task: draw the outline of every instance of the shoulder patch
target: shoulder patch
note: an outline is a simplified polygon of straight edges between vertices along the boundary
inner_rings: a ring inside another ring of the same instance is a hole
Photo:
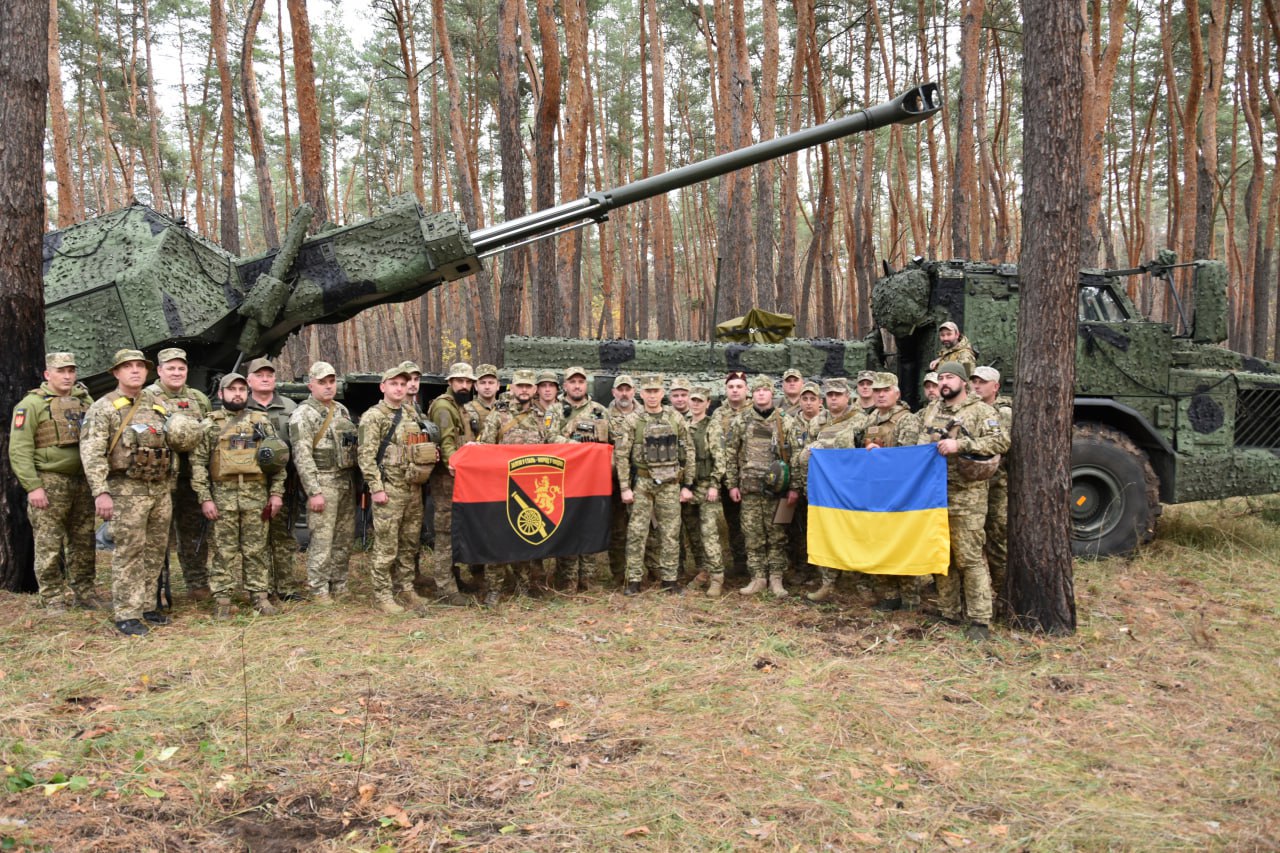
[[[20,408],[15,410],[13,420],[13,429],[18,430],[24,427],[26,419],[26,409]]]
[[[993,427],[999,427],[1000,423],[999,419],[989,418],[985,420],[987,425]]]
[[[132,401],[128,397],[120,396],[112,402],[112,406],[117,410],[119,410],[132,405]]]

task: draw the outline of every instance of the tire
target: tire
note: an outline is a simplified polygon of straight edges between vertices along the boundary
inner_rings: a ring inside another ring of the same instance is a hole
[[[1119,430],[1098,423],[1081,423],[1073,428],[1071,460],[1072,489],[1070,503],[1072,548],[1074,556],[1094,558],[1128,554],[1154,537],[1156,519],[1160,513],[1158,482],[1147,454]]]

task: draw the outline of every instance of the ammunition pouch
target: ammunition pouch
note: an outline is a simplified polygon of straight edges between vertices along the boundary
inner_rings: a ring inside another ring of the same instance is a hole
[[[313,457],[317,470],[324,472],[329,472],[337,470],[347,470],[355,467],[358,442],[358,434],[352,429],[343,430],[339,428],[336,432],[336,447],[313,448]]]
[[[566,437],[570,438],[573,442],[584,443],[608,443],[608,422],[603,419],[580,419],[575,422],[571,431]]]
[[[388,446],[384,459],[386,470],[400,472],[408,484],[421,485],[426,483],[439,458],[438,445],[426,440],[422,433],[411,433],[405,437],[412,440],[408,443]]]
[[[210,460],[210,477],[216,481],[249,480],[262,480],[264,476],[257,460],[258,442],[251,436],[240,434],[228,434],[220,437]]]
[[[129,478],[144,481],[156,481],[166,479],[169,475],[172,463],[172,454],[166,444],[161,428],[155,425],[140,423],[134,423],[127,428],[117,448],[123,447],[125,454],[124,472]]]
[[[86,409],[81,400],[73,396],[62,397],[55,396],[47,398],[50,418],[38,424],[34,440],[36,450],[51,447],[71,446],[78,444]]]
[[[643,426],[644,431],[641,457],[650,477],[658,484],[677,478],[680,466],[677,435],[669,423],[664,419],[650,419]]]

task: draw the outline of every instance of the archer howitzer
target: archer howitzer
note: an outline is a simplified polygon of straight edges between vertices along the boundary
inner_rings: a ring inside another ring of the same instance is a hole
[[[308,324],[343,322],[371,305],[412,300],[441,284],[478,273],[484,257],[593,222],[604,222],[612,210],[839,138],[893,124],[917,123],[941,109],[935,83],[912,88],[894,99],[829,123],[757,144],[474,232],[456,215],[446,212],[427,213],[414,196],[401,197],[389,210],[369,220],[306,237],[313,213],[305,205],[295,213],[279,249],[241,260],[187,229],[184,224],[139,204],[45,235],[44,274],[48,350],[76,352],[82,378],[96,394],[113,385],[109,370],[113,352],[127,346],[152,354],[165,347],[180,346],[188,352],[192,385],[208,387],[213,373],[229,370],[239,360],[279,352],[289,334]]]

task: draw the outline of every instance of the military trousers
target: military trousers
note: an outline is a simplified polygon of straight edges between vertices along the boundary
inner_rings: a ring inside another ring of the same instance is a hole
[[[739,507],[742,532],[745,541],[747,566],[752,578],[764,578],[774,574],[781,576],[785,571],[787,564],[788,535],[786,526],[773,523],[773,519],[779,499],[761,494],[743,494]]]
[[[302,499],[297,491],[285,495],[283,509],[269,522],[268,545],[268,553],[271,579],[270,590],[279,596],[296,595],[299,591],[299,584],[296,575],[296,566],[299,547],[293,529],[295,514],[292,510],[293,502]]]
[[[985,525],[986,541],[986,554],[988,562],[993,596],[1004,610],[1008,600],[1007,577],[1008,547],[1008,476],[1006,471],[1000,469],[989,482],[987,513]]]
[[[744,534],[741,514],[742,510],[742,504],[728,500],[721,505],[728,532],[729,555],[732,559],[732,569],[735,574],[748,574],[747,546]]]
[[[307,553],[307,580],[311,595],[340,594],[346,590],[348,567],[355,537],[354,479],[351,470],[319,471],[317,477],[325,503],[324,512],[307,512],[307,524],[310,536]]]
[[[167,544],[172,510],[170,479],[149,481],[133,480],[122,474],[112,474],[108,479],[108,490],[113,502],[111,529],[115,547],[112,560],[112,589],[113,617],[115,621],[140,620],[144,611],[155,609],[155,589],[162,567],[163,547],[157,547],[156,543]],[[157,554],[161,556],[161,563],[154,559]]]
[[[41,601],[46,604],[60,601],[71,605],[73,598],[85,598],[93,594],[95,576],[94,503],[85,477],[46,472],[40,474],[49,505],[43,509],[28,505],[28,512],[34,535],[35,571]]]
[[[720,501],[710,502],[705,498],[711,484],[707,482],[698,482],[693,489],[694,500],[682,505],[681,512],[684,532],[688,538],[696,571],[715,576],[724,574],[720,526],[723,519],[723,505]]]
[[[627,558],[627,543],[630,512],[628,505],[621,503],[618,489],[615,484],[611,507],[610,532],[609,563],[611,574],[617,580],[621,580],[625,575]]]
[[[256,508],[220,509],[218,519],[212,522],[212,558],[209,571],[209,587],[214,596],[229,596],[240,586],[251,596],[268,593],[270,584],[268,557],[268,540],[269,522],[262,519],[263,509]],[[214,501],[218,504],[218,496],[215,490]]]
[[[374,597],[378,599],[388,599],[408,588],[412,590],[423,519],[423,499],[421,486],[400,483],[386,482],[384,486],[388,499],[386,504],[373,504],[374,541],[369,561],[371,586]]]
[[[966,618],[975,623],[989,624],[992,617],[992,589],[984,552],[985,535],[982,516],[959,516],[949,515],[951,559],[948,574],[935,576],[938,593],[938,605],[943,617],[956,622]]]
[[[671,481],[658,484],[647,478],[640,478],[633,488],[634,499],[628,524],[626,555],[626,581],[631,582],[643,581],[645,570],[645,557],[651,523],[657,530],[657,545],[658,570],[662,581],[676,582],[678,574],[681,511],[679,483]]]
[[[188,591],[209,586],[208,567],[210,546],[209,523],[203,516],[199,501],[188,477],[179,477],[173,494],[172,531],[166,547],[176,546],[177,555],[185,587]]]
[[[434,536],[433,573],[437,596],[446,597],[459,591],[453,571],[454,567],[451,538],[452,508],[453,489],[455,477],[449,473],[446,465],[438,464],[432,472],[429,482],[433,505]]]

